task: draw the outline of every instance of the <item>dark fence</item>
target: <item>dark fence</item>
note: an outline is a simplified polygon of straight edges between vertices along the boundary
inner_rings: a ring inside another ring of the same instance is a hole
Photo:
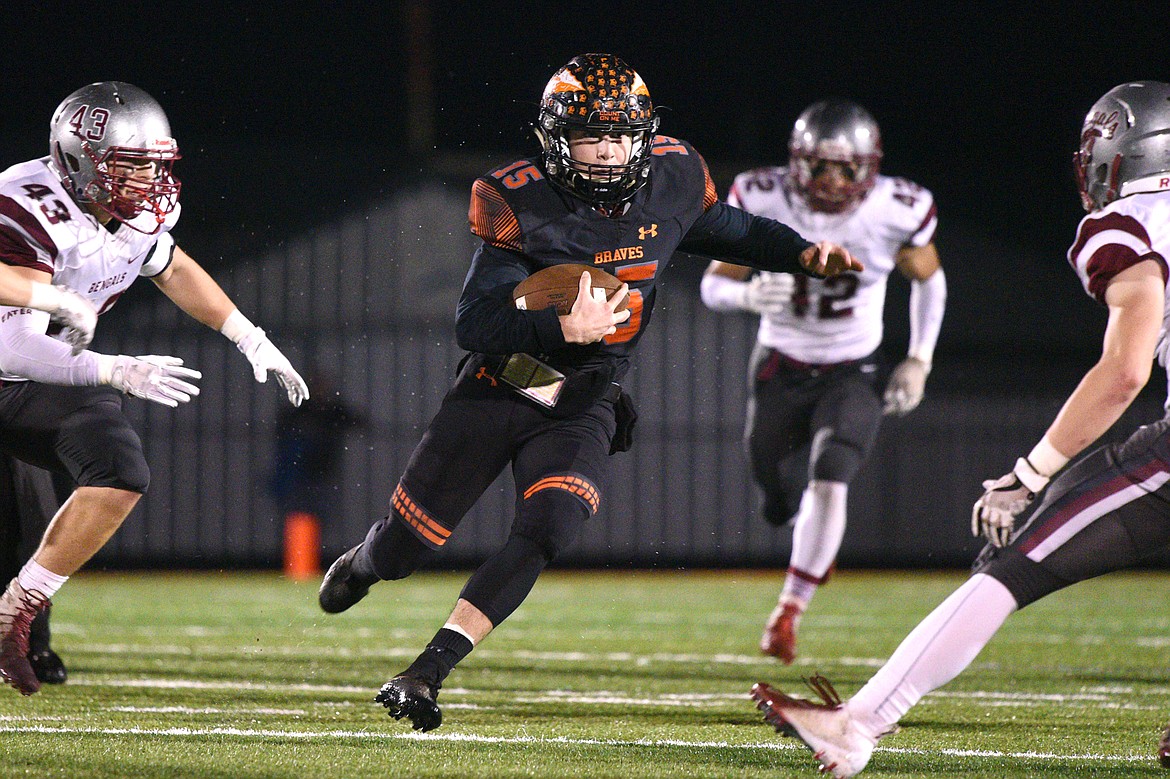
[[[338,477],[328,490],[323,542],[326,561],[360,539],[371,522],[382,515],[401,470],[449,384],[460,354],[452,334],[453,307],[475,242],[465,229],[466,191],[423,186],[248,262],[216,270],[215,275],[244,312],[259,324],[306,375],[328,377],[340,400],[359,414],[362,423],[346,431]],[[746,364],[756,325],[753,317],[713,315],[697,299],[697,276],[705,261],[679,257],[674,263],[694,269],[668,271],[650,329],[641,342],[628,383],[641,413],[634,450],[613,457],[601,511],[562,563],[597,566],[778,566],[786,563],[791,531],[771,528],[759,518],[741,442],[746,392]],[[175,411],[128,398],[127,411],[142,435],[153,473],[151,491],[93,564],[114,567],[161,566],[214,568],[279,566],[283,521],[272,491],[277,415],[286,399],[274,383],[256,384],[246,361],[224,338],[192,322],[154,290],[135,291],[104,319],[97,346],[103,352],[179,354],[204,372],[199,399]],[[1049,390],[1018,390],[943,349],[923,405],[908,418],[887,420],[872,455],[849,492],[850,525],[840,559],[843,565],[956,566],[968,564],[979,548],[969,534],[969,511],[982,479],[1001,474],[1042,435],[1072,384],[1058,382]],[[503,541],[512,515],[511,481],[505,473],[466,518],[443,555],[445,565],[469,566]],[[1160,417],[1159,398],[1144,396],[1122,424]],[[1022,379],[1036,368],[1008,366],[1000,374]],[[961,251],[951,250],[947,262],[961,262]]]

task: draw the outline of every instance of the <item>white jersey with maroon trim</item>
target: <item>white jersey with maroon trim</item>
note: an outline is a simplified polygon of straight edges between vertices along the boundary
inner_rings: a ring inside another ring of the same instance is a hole
[[[75,202],[49,167],[48,157],[15,165],[0,174],[0,262],[13,266],[34,268],[51,274],[53,283],[66,286],[88,299],[99,312],[108,310],[137,277],[158,275],[169,265],[174,246],[173,240],[167,233],[179,218],[178,206],[168,217],[157,234],[146,234],[156,227],[155,217],[147,213],[140,214],[133,224],[148,232],[140,232],[117,221],[110,222],[117,229],[109,230]],[[0,321],[9,321],[14,317],[34,315],[30,309],[0,306]],[[0,373],[0,377],[9,380],[19,378]]]
[[[1170,279],[1170,191],[1126,196],[1084,217],[1078,227],[1076,239],[1068,253],[1068,260],[1076,271],[1085,291],[1099,302],[1103,303],[1108,282],[1120,272],[1143,260],[1154,260],[1160,264],[1164,278]],[[1170,369],[1170,325],[1170,290],[1168,290],[1157,354],[1160,363]],[[1170,410],[1170,396],[1166,406]]]
[[[821,280],[799,274],[792,303],[779,313],[761,316],[759,342],[801,362],[817,364],[835,363],[863,358],[878,348],[883,337],[883,313],[888,275],[894,270],[897,252],[904,246],[922,247],[932,241],[937,222],[935,202],[930,191],[904,179],[878,175],[873,191],[853,210],[838,215],[812,211],[786,181],[786,167],[756,169],[738,175],[729,193],[728,203],[753,213],[775,219],[790,226],[810,241],[828,240],[844,246],[866,266],[864,271]]]

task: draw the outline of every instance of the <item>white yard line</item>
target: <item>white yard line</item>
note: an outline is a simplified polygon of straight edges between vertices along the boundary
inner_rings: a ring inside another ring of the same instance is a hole
[[[542,651],[515,649],[478,649],[475,654],[478,659],[513,659],[547,662],[599,663],[621,663],[641,667],[656,663],[714,664],[775,667],[775,659],[761,655],[677,653],[658,653],[647,655],[624,652]],[[316,646],[273,646],[269,647],[213,645],[188,646],[171,644],[101,643],[65,644],[60,651],[115,655],[240,656],[266,656],[320,658],[323,650]],[[417,656],[418,647],[405,648],[369,648],[331,647],[327,653],[334,658],[384,658],[393,659]],[[837,657],[830,661],[839,666],[882,667],[885,658]],[[823,658],[800,658],[797,665],[823,665],[829,661]]]
[[[970,700],[986,707],[1032,708],[1054,704],[1082,708],[1157,711],[1165,710],[1165,689],[1149,690],[1143,695],[1129,687],[1091,687],[1075,693],[1050,694],[980,690],[972,691],[936,691],[928,694],[922,703],[929,705],[942,699]],[[520,704],[569,703],[580,705],[609,705],[700,708],[737,706],[750,700],[747,692],[685,693],[665,693],[649,696],[631,696],[621,691],[606,690],[582,691],[560,689],[514,693],[511,700]],[[68,682],[72,686],[115,687],[150,689],[228,690],[233,691],[282,693],[311,693],[371,696],[376,686],[308,684],[279,684],[223,680],[74,677]],[[445,688],[443,692],[448,698],[475,695],[499,696],[501,691],[488,689]],[[476,703],[449,703],[447,707],[478,708]],[[1134,697],[1155,698],[1154,702],[1147,704],[1134,703]],[[334,705],[323,700],[322,705]]]
[[[612,740],[559,737],[542,738],[521,736],[505,737],[458,733],[386,733],[366,731],[314,731],[224,728],[83,728],[44,726],[0,726],[0,733],[25,733],[69,735],[118,735],[189,737],[228,736],[243,738],[261,738],[369,740],[408,740],[450,742],[467,742],[512,745],[529,745],[533,744],[583,746],[708,748],[776,751],[802,749],[803,745],[790,741],[755,743],[733,743],[722,741],[689,741],[670,739]],[[1110,763],[1153,763],[1152,755],[1065,754],[1046,752],[1008,752],[992,750],[964,750],[954,749],[932,750],[876,747],[875,751],[899,754],[934,755],[1065,761],[1076,760]]]

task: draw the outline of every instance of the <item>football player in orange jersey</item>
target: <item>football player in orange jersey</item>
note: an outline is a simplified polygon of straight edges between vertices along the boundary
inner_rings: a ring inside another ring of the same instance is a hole
[[[402,579],[439,553],[468,510],[505,467],[511,466],[516,488],[515,516],[507,542],[470,577],[446,622],[415,661],[384,684],[377,698],[394,718],[410,718],[414,728],[426,731],[441,725],[438,692],[453,667],[521,604],[545,566],[576,538],[584,522],[599,510],[608,455],[629,447],[633,404],[619,386],[653,310],[656,278],[678,248],[710,256],[725,256],[765,269],[832,274],[861,267],[845,249],[830,243],[812,244],[786,226],[719,203],[703,157],[687,142],[657,133],[658,118],[643,79],[619,57],[587,53],[555,72],[545,88],[536,127],[542,153],[498,167],[473,182],[469,220],[472,231],[483,240],[474,254],[457,309],[456,339],[467,352],[458,378],[412,456],[393,493],[389,516],[373,525],[364,541],[343,554],[328,571],[319,592],[320,607],[331,613],[350,609],[377,581]],[[586,272],[571,312],[517,310],[511,296],[514,286],[534,272],[563,263],[597,264],[626,283],[610,300],[594,300]],[[629,309],[614,312],[628,292]]]

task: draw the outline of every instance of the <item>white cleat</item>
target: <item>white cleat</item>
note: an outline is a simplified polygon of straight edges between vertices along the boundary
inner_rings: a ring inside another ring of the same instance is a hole
[[[836,692],[824,677],[815,676],[808,680],[809,685],[825,702],[819,703],[788,696],[763,683],[758,683],[751,689],[751,695],[764,715],[765,721],[774,726],[776,730],[798,738],[812,751],[814,757],[820,764],[820,773],[840,779],[855,776],[863,770],[869,762],[875,743],[858,729]]]

